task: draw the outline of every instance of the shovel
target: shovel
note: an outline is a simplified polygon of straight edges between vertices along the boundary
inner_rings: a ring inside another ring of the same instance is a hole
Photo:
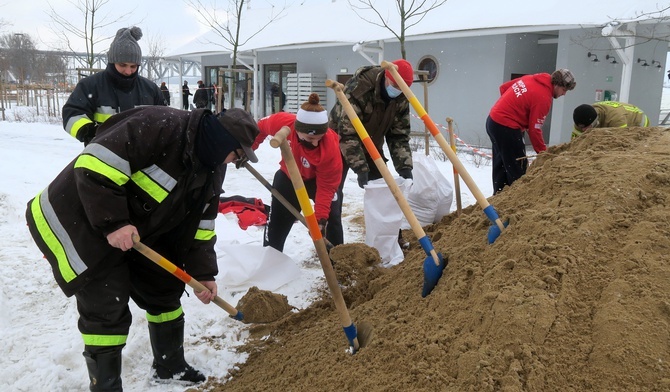
[[[456,195],[457,216],[460,216],[462,206],[461,202],[460,185],[459,175],[457,170],[454,165],[453,169],[454,179],[454,191]],[[448,126],[448,130],[450,138],[450,143],[452,151],[456,154],[456,149],[455,136],[453,130],[453,120],[451,117],[447,117],[446,119]]]
[[[422,293],[422,297],[425,297],[431,293],[441,277],[446,263],[443,259],[441,254],[436,252],[430,240],[425,233],[418,220],[415,216],[403,194],[389,171],[355,111],[346,97],[342,89],[343,85],[337,82],[330,80],[326,80],[326,85],[334,90],[338,99],[350,120],[367,151],[387,184],[418,240],[427,256],[423,263],[424,279]]]
[[[381,66],[390,72],[399,87],[412,106],[436,140],[451,162],[455,169],[463,179],[487,217],[493,224],[489,229],[487,237],[490,245],[494,242],[509,223],[507,220],[504,225],[494,207],[490,205],[474,181],[447,142],[416,97],[398,73],[396,65],[386,61],[382,61]]]
[[[283,126],[270,141],[270,145],[274,148],[280,148],[281,154],[287,168],[302,210],[305,215],[306,223],[313,241],[328,285],[335,303],[345,335],[348,339],[350,353],[354,354],[368,343],[363,339],[372,336],[371,326],[366,323],[359,325],[360,329],[361,340],[358,339],[358,332],[351,319],[326,248],[324,241],[297,165],[286,139],[290,132],[290,128]]]
[[[206,287],[196,280],[183,270],[141,242],[138,236],[133,235],[133,248],[164,269],[191,287],[197,292],[204,291],[209,291]],[[215,296],[212,301],[227,312],[234,320],[243,321],[243,314],[218,296]]]
[[[267,190],[271,192],[274,197],[281,202],[284,207],[290,212],[307,228],[309,228],[306,221],[304,217],[289,201],[266,180],[260,173],[247,162],[246,161],[243,165],[250,173],[264,185]],[[327,249],[332,249],[334,245],[324,237],[326,244]]]

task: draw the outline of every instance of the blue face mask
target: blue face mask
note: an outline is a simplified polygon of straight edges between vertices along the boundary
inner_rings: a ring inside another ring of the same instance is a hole
[[[387,85],[389,86],[386,86],[386,91],[390,98],[395,98],[399,96],[402,92],[402,91],[398,89],[391,85]]]

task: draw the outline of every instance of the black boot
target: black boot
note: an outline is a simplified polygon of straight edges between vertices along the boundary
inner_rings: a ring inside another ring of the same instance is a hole
[[[148,322],[151,343],[154,359],[152,367],[154,371],[153,378],[157,380],[175,380],[187,383],[197,383],[205,381],[206,377],[203,374],[186,363],[184,356],[183,342],[184,338],[184,321],[183,316],[175,320],[162,323]]]
[[[110,347],[86,346],[83,355],[86,361],[90,380],[90,391],[97,392],[122,392],[121,369],[122,360],[121,353],[123,345]]]

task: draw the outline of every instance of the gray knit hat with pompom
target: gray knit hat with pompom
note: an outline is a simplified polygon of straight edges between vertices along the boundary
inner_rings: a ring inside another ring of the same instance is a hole
[[[123,28],[118,30],[108,52],[108,63],[130,63],[141,64],[142,54],[141,49],[137,42],[143,36],[141,29],[138,27],[134,26],[130,28]]]

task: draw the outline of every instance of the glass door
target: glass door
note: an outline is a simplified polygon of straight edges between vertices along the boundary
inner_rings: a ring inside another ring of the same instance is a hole
[[[264,105],[264,115],[267,115],[283,111],[286,103],[286,95],[287,81],[286,76],[290,73],[295,73],[297,68],[295,63],[291,64],[270,64],[264,66],[264,75],[265,87],[264,92],[265,96]]]

